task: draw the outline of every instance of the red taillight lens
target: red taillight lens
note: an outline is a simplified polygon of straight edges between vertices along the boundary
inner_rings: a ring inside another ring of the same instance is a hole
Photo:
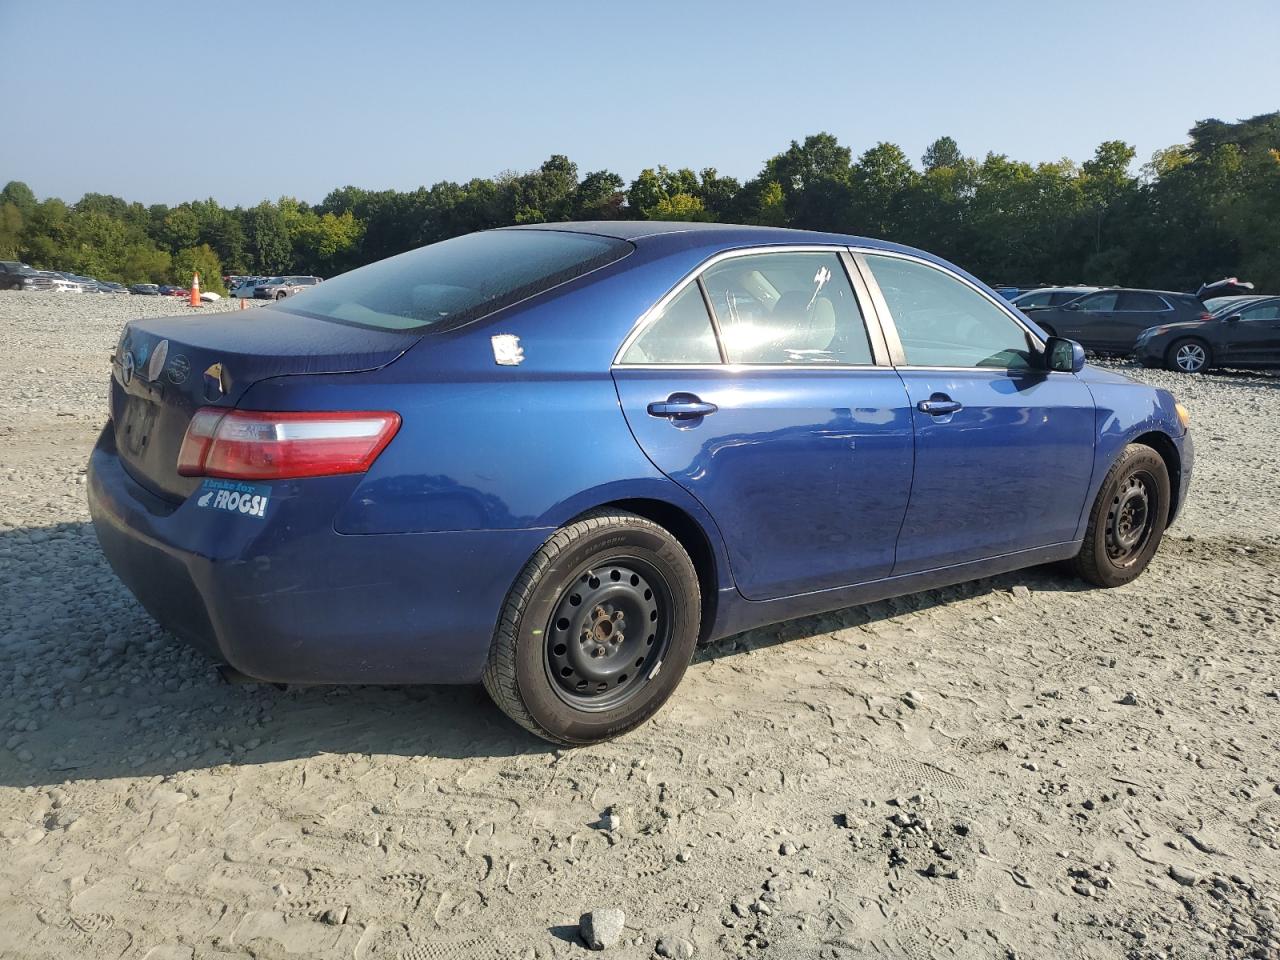
[[[1197,318],[1201,321],[1208,321],[1213,319],[1213,315],[1208,312],[1204,312]]]
[[[184,476],[206,476],[248,480],[298,478],[366,472],[398,430],[402,418],[394,412],[260,412],[201,408],[191,420],[178,457],[178,473]]]

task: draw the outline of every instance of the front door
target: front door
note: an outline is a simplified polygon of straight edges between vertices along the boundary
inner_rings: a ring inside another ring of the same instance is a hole
[[[910,489],[913,453],[912,419],[901,379],[888,364],[876,365],[861,314],[842,261],[835,252],[779,252],[732,257],[713,265],[665,304],[626,348],[613,372],[623,410],[638,442],[657,468],[696,497],[712,515],[727,546],[736,587],[749,599],[762,600],[863,582],[889,575]]]
[[[915,432],[915,469],[911,496],[898,544],[894,574],[906,574],[1074,540],[1092,473],[1095,433],[1093,400],[1088,388],[1072,374],[1044,371],[1036,342],[1010,314],[973,286],[929,264],[904,257],[868,254],[863,259],[876,282],[889,318],[881,317],[887,336],[896,337],[900,372],[910,399]]]
[[[1116,350],[1117,336],[1113,327],[1118,297],[1118,291],[1109,290],[1092,293],[1077,300],[1057,312],[1061,323],[1054,324],[1056,333],[1063,337],[1075,340],[1091,350]]]
[[[1235,363],[1252,365],[1276,363],[1280,362],[1280,299],[1247,307],[1239,312],[1240,319],[1223,323],[1224,353],[1222,360],[1227,364]]]

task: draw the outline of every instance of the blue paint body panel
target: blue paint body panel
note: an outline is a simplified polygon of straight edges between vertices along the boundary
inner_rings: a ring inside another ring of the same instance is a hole
[[[326,323],[273,313],[258,327],[150,319],[131,326],[123,339],[142,353],[164,340],[196,370],[222,359],[230,389],[209,401],[197,383],[125,385],[119,364],[113,373],[112,416],[89,461],[89,504],[105,553],[123,580],[162,624],[247,675],[279,682],[474,682],[479,679],[505,596],[526,562],[558,527],[605,503],[678,511],[700,538],[707,611],[704,640],[767,623],[1071,556],[1079,549],[1090,503],[1124,444],[1157,433],[1176,452],[1178,508],[1188,487],[1194,452],[1168,394],[1092,367],[1078,374],[867,367],[842,369],[719,367],[662,370],[613,367],[614,355],[640,316],[711,256],[740,247],[827,244],[902,251],[906,248],[853,237],[714,225],[599,224],[569,227],[623,237],[635,250],[621,260],[453,331],[362,336],[353,326],[313,339]],[[262,516],[200,506],[201,481],[166,473],[191,412],[203,403],[257,410],[393,410],[402,416],[401,429],[365,475],[254,483]],[[144,459],[121,451],[129,405],[167,403],[155,429],[165,431]],[[647,413],[647,405],[684,391],[719,408],[695,423],[677,423]],[[520,366],[496,366],[490,336],[518,335],[526,357]],[[915,405],[937,391],[951,394],[963,409],[944,418],[922,414]],[[966,277],[935,257],[907,251]]]

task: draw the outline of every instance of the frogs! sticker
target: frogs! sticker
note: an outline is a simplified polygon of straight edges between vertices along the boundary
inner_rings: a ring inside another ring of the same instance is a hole
[[[197,507],[216,510],[264,519],[268,505],[271,491],[269,486],[253,484],[238,481],[210,478],[204,481],[198,492]]]

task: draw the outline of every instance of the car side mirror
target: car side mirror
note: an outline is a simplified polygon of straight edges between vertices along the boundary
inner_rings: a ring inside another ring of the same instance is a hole
[[[1046,366],[1050,371],[1076,373],[1080,372],[1085,367],[1085,350],[1078,342],[1060,337],[1050,337],[1047,341],[1045,351]]]
[[[1236,323],[1242,320],[1242,315],[1238,313],[1225,317],[1225,323]]]
[[[1082,307],[1079,303],[1075,302],[1070,302],[1064,305],[1064,309],[1069,310],[1077,311],[1082,309]]]

